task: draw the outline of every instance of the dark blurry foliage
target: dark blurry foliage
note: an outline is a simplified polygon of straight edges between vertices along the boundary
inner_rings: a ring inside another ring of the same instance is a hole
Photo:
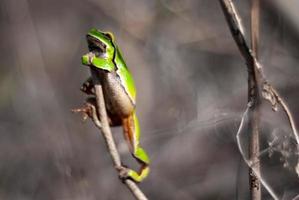
[[[97,129],[90,122],[82,123],[80,116],[71,114],[70,109],[80,106],[84,101],[85,97],[79,90],[81,83],[89,76],[89,70],[81,65],[80,56],[87,51],[85,35],[91,27],[113,32],[129,67],[134,75],[138,93],[137,112],[141,122],[142,134],[141,142],[150,155],[152,160],[150,177],[139,185],[150,199],[224,199],[248,199],[248,170],[241,157],[236,142],[236,135],[241,117],[246,108],[247,96],[247,77],[246,66],[230,34],[218,1],[198,0],[162,0],[158,1],[138,0],[111,1],[93,0],[80,1],[54,0],[0,0],[0,55],[1,59],[0,76],[0,199],[18,200],[29,199],[58,200],[133,199],[131,195],[118,179],[102,138]],[[299,26],[298,1],[264,0],[262,6],[260,58],[268,78],[279,91],[290,107],[298,124],[298,103],[299,69],[297,65],[299,57],[298,44]],[[291,143],[285,144],[285,140],[279,134],[288,135],[290,130],[285,117],[273,114],[270,107],[265,104],[263,126],[263,145],[270,146],[269,142],[280,141],[267,151],[262,161],[262,171],[282,200],[292,199],[299,194],[299,179],[295,172],[296,158]],[[130,157],[120,128],[112,128],[125,164],[136,166]],[[249,1],[235,1],[240,12],[249,40]],[[264,199],[272,199],[264,190],[263,195]]]

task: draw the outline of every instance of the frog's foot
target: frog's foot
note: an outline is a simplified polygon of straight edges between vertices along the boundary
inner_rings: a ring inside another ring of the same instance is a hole
[[[123,181],[129,178],[130,178],[129,175],[129,173],[130,169],[125,166],[116,166],[117,171],[118,169],[119,174],[119,178]]]
[[[93,81],[92,83],[92,79],[90,76],[82,85],[80,89],[82,92],[88,95],[95,95],[94,86]]]
[[[83,121],[87,121],[86,120],[88,117],[92,119],[96,124],[98,126],[100,126],[100,120],[98,118],[96,109],[95,104],[95,98],[88,98],[83,106],[83,107],[70,110],[75,113],[81,113],[82,115]]]
[[[148,175],[149,173],[149,169],[148,165],[143,165],[140,170],[140,172],[137,172],[133,170],[123,166],[116,167],[116,168],[119,172],[119,178],[124,181],[124,180],[129,179],[133,180],[134,182],[139,183],[143,181]]]
[[[79,108],[75,108],[71,110],[73,113],[81,113],[82,115],[83,122],[84,121],[86,121],[90,114],[90,108],[85,105],[84,106]]]
[[[130,170],[128,174],[131,179],[138,183],[142,182],[148,175],[149,173],[149,166],[147,165],[143,165],[140,170],[139,172],[133,171],[135,170]]]

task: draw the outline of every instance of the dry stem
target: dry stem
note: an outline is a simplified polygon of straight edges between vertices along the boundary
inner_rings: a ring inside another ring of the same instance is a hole
[[[249,126],[250,141],[249,146],[249,158],[253,164],[251,168],[249,168],[249,175],[250,197],[251,200],[261,200],[261,188],[259,179],[260,175],[260,160],[259,156],[260,148],[260,105],[261,99],[259,93],[259,89],[257,80],[258,76],[256,66],[251,66],[254,70],[253,72],[248,74],[249,75],[248,80],[248,101],[249,103],[252,99],[254,103],[251,109],[249,120],[250,125]],[[259,29],[259,15],[260,9],[259,0],[251,0],[251,42],[252,54],[257,57],[258,55]],[[256,64],[253,61],[252,65]]]
[[[112,135],[108,120],[105,104],[102,87],[100,83],[100,81],[97,75],[97,71],[96,70],[91,68],[92,79],[94,84],[95,89],[96,101],[96,105],[100,121],[98,119],[96,115],[92,117],[96,127],[100,129],[104,138],[109,152],[113,161],[116,170],[120,168],[121,166],[121,162],[120,157],[113,138]],[[137,185],[136,183],[129,179],[124,180],[125,185],[129,188],[129,189],[137,200],[147,200],[147,198],[140,189]]]

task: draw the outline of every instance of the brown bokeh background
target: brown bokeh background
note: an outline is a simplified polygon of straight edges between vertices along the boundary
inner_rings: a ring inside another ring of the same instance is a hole
[[[85,97],[79,90],[81,83],[89,76],[89,70],[81,65],[80,56],[87,51],[85,35],[91,27],[113,32],[129,67],[135,78],[138,95],[137,112],[140,119],[142,131],[141,144],[149,153],[152,160],[150,177],[139,186],[150,199],[212,199],[248,199],[248,170],[239,153],[235,137],[242,113],[245,109],[247,100],[247,74],[245,65],[230,34],[218,1],[198,0],[126,0],[122,1],[86,0],[0,0],[0,59],[0,199],[19,200],[91,200],[134,199],[128,190],[120,183],[104,144],[103,139],[91,122],[82,123],[79,115],[72,114],[69,110],[83,104]],[[286,100],[293,113],[298,126],[299,117],[298,95],[299,75],[298,61],[299,27],[298,1],[264,0],[262,4],[260,59],[265,68],[265,74]],[[263,165],[263,171],[268,172],[272,184],[281,199],[290,199],[299,194],[299,182],[294,170],[285,169],[278,156]],[[129,154],[120,128],[113,128],[113,132],[124,163],[133,167],[138,167]],[[290,132],[285,119],[273,117],[266,111],[263,129],[270,133],[272,129],[280,128]],[[249,10],[250,6],[248,1],[235,1],[239,10],[249,39]],[[264,190],[264,199],[272,199]]]

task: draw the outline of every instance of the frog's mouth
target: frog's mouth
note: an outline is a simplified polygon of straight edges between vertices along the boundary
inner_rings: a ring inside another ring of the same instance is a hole
[[[102,42],[92,37],[88,36],[87,37],[88,47],[91,53],[92,51],[95,55],[100,57],[101,56],[106,53],[106,45]]]

